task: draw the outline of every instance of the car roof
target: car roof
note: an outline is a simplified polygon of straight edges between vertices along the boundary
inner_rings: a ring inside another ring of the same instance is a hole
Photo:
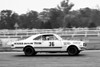
[[[53,35],[57,37],[58,39],[63,40],[59,37],[57,36],[59,35],[52,33],[41,33],[43,34],[39,34],[33,35],[27,39],[31,39],[32,38],[33,39],[38,36],[47,35]]]
[[[52,33],[43,33],[41,34],[32,35],[31,37],[35,37],[43,35],[56,35]]]
[[[39,35],[56,35],[53,33],[44,33],[40,34],[36,34],[36,36]]]
[[[54,33],[43,33],[45,34],[40,34],[43,35],[54,35]]]

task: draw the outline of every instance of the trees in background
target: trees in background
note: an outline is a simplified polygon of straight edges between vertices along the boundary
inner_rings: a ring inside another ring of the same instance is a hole
[[[62,26],[62,18],[61,20],[62,16],[61,17],[62,13],[62,12],[56,8],[52,8],[50,9],[45,9],[45,10],[47,13],[49,18],[48,22],[51,24],[51,28],[58,28]]]
[[[64,0],[55,8],[45,8],[42,12],[38,13],[37,11],[32,10],[28,12],[25,14],[23,14],[19,15],[11,10],[2,10],[0,13],[0,29],[13,29],[17,28],[15,27],[16,23],[20,29],[30,29],[34,28],[41,29],[46,29],[61,28],[61,27],[64,28],[80,27],[86,27],[93,28],[99,26],[100,26],[100,10],[98,9],[91,9],[87,7],[88,8],[84,8],[77,10],[75,10],[71,11],[71,10],[74,5],[75,4],[69,3],[69,0]]]
[[[44,22],[43,24],[47,26],[47,28],[52,28],[51,29],[53,28],[66,27],[66,26],[68,22],[69,21],[65,21],[68,20],[67,16],[69,13],[71,9],[74,5],[75,4],[69,3],[69,0],[64,0],[60,3],[61,4],[56,7],[58,8],[49,8],[51,9],[45,8],[43,12],[40,13],[40,17],[42,14],[42,17],[40,19],[42,18],[43,23]],[[48,25],[48,24],[52,26],[50,27]],[[48,20],[48,18],[49,18],[49,19]],[[44,27],[45,27],[45,26],[44,25]]]
[[[38,24],[38,12],[34,11],[30,10],[32,11],[29,11],[28,13],[20,15],[19,18],[19,22],[18,22],[20,26],[20,28],[27,28],[32,29],[33,28],[37,28]]]
[[[64,0],[62,1],[60,6],[58,6],[61,11],[62,11],[63,18],[63,22],[62,25],[63,23],[63,28],[67,27],[65,26],[70,22],[66,20],[70,20],[68,18],[70,10],[71,10],[74,5],[74,4],[69,2],[69,0]]]
[[[96,26],[96,24],[92,22],[90,24],[89,22],[88,28],[95,28]]]
[[[0,19],[1,17],[0,22],[0,29],[14,29],[14,25],[16,21],[17,22],[18,17],[17,19],[18,15],[10,10],[2,10],[0,13]]]

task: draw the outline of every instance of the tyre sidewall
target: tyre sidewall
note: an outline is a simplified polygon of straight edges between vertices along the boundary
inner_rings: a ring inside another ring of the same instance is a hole
[[[33,47],[25,47],[24,52],[26,56],[31,56],[36,54],[36,53]]]
[[[68,53],[68,55],[74,56],[79,54],[79,52],[80,52],[76,46],[71,46],[73,47],[69,47],[67,51]]]

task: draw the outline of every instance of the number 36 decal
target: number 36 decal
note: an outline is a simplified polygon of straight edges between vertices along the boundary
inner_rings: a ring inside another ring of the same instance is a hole
[[[54,42],[48,42],[51,44],[48,46],[54,46]]]

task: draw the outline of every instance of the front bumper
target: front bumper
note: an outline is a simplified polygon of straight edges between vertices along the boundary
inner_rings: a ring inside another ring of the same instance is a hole
[[[83,43],[82,47],[81,45],[80,48],[81,51],[86,50],[87,43]]]
[[[80,47],[80,49],[81,51],[86,50],[86,47]]]

